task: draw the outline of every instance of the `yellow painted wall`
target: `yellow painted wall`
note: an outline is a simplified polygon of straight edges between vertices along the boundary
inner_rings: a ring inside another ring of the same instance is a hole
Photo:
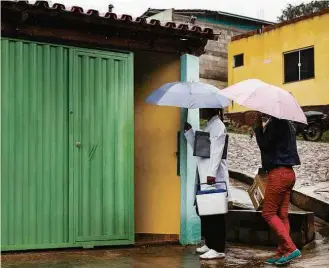
[[[287,25],[268,32],[231,42],[228,51],[229,56],[228,67],[229,85],[233,84],[246,79],[257,78],[285,89],[292,93],[298,101],[301,106],[322,105],[329,104],[329,14],[319,16],[293,24]],[[307,80],[284,84],[283,61],[283,54],[282,53],[314,45],[315,61],[315,78]],[[233,56],[244,52],[244,66],[233,69]],[[246,110],[245,108],[235,104],[228,110],[231,112],[240,112]]]
[[[178,55],[174,57],[157,53],[145,53],[135,53],[135,170],[135,233],[180,234],[180,179],[177,175],[176,169],[177,165],[175,152],[177,151],[177,133],[180,128],[180,108],[161,107],[145,103],[145,98],[154,90],[166,83],[180,80],[180,59]]]

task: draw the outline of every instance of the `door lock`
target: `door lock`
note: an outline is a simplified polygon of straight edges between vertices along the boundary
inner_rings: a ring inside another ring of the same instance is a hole
[[[81,147],[81,142],[76,142],[76,147],[79,148]]]

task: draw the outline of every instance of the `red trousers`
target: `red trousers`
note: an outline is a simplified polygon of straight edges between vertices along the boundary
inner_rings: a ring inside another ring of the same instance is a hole
[[[290,227],[288,217],[288,211],[291,191],[295,183],[295,174],[292,168],[279,167],[269,172],[269,176],[266,189],[264,200],[264,204],[262,214],[264,219],[275,232],[279,239],[278,255],[280,256],[285,255],[294,251],[296,247],[292,240],[290,236]]]

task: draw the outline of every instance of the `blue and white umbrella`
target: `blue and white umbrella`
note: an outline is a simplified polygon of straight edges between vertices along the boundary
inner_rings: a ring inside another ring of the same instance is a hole
[[[219,89],[214,86],[208,84],[197,82],[175,82],[173,83],[169,83],[162,86],[153,92],[146,100],[146,102],[161,106],[170,106],[193,109],[200,108],[223,108],[229,106],[230,100],[226,97],[221,95]]]

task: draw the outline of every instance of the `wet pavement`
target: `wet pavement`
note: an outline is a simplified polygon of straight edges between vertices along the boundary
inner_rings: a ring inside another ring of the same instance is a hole
[[[271,248],[265,248],[228,244],[227,255],[226,260],[214,261],[200,261],[194,251],[196,247],[166,246],[139,247],[120,249],[71,250],[42,252],[36,252],[9,254],[7,253],[2,255],[2,267],[7,268],[28,268],[37,267],[44,268],[48,267],[55,268],[70,268],[77,267],[92,268],[90,267],[101,268],[109,267],[118,268],[182,268],[192,268],[196,267],[205,268],[235,267],[240,268],[244,267],[248,268],[269,267],[262,262],[272,255],[275,249]],[[325,268],[329,267],[329,225],[317,219],[316,224],[317,233],[316,240],[303,249],[303,256],[288,266],[294,268],[314,268],[321,267]]]
[[[200,261],[197,255],[194,252],[196,247],[166,246],[136,247],[131,248],[119,249],[69,250],[41,252],[17,253],[9,254],[7,253],[2,255],[2,267],[7,268],[14,268],[18,267],[27,268],[37,267],[44,268],[48,267],[55,268],[69,268],[77,267],[92,268],[90,267],[101,268],[109,267],[118,268],[191,268],[197,267],[199,268],[242,267],[250,268],[267,267],[271,267],[263,263],[265,259],[271,256],[274,252],[275,248],[264,248],[232,244],[228,244],[227,251],[227,256],[225,260],[217,261]],[[316,240],[302,250],[303,256],[295,262],[289,265],[289,267],[296,268],[329,268],[329,224],[317,219],[315,220],[316,234]],[[246,209],[252,208],[252,204],[246,191],[247,186],[235,180],[231,180],[231,186],[235,204]],[[298,208],[291,206],[290,210],[299,210]]]
[[[199,261],[198,257],[194,252],[194,247],[166,246],[157,246],[140,248],[107,250],[103,249],[85,251],[85,250],[54,252],[16,254],[14,255],[2,255],[2,267],[6,268],[23,267],[21,268],[44,267],[62,268],[75,267],[88,267],[103,268],[107,267],[120,268],[138,268],[155,267],[160,268],[164,267],[171,268],[191,268],[198,267],[202,268],[211,267],[248,267],[252,268],[263,267],[268,267],[262,262],[272,254],[273,249],[265,249],[246,246],[228,245],[228,250],[226,259],[221,261]],[[297,268],[322,267],[324,268],[329,267],[329,243],[328,239],[320,239],[303,250],[303,256],[289,266]]]

